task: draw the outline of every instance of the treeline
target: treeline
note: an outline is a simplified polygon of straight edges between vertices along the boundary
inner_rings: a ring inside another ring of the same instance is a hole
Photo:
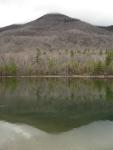
[[[73,51],[74,50],[68,50],[48,52],[41,50],[37,48],[35,55],[31,58],[30,56],[26,63],[23,62],[21,65],[12,58],[12,59],[7,60],[7,58],[2,58],[0,61],[0,76],[9,76],[24,75],[28,76],[33,75],[67,75],[65,76],[72,75],[112,75],[113,73],[113,50],[109,50],[103,51],[102,50],[98,51],[89,50],[81,51],[77,50]]]

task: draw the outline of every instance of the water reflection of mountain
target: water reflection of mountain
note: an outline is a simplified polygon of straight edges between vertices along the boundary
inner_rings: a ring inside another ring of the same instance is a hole
[[[86,79],[88,80],[74,79],[12,79],[4,79],[6,80],[1,80],[0,85],[0,106],[1,118],[5,119],[4,118],[17,121],[22,121],[27,123],[34,124],[39,127],[49,131],[49,128],[46,129],[47,123],[51,130],[55,131],[65,130],[82,125],[82,124],[86,124],[92,121],[97,120],[102,120],[107,119],[112,120],[113,116],[113,81],[107,80],[94,80]],[[12,117],[7,117],[7,114],[9,115]],[[58,127],[55,125],[59,125]],[[65,129],[64,128],[65,125]]]

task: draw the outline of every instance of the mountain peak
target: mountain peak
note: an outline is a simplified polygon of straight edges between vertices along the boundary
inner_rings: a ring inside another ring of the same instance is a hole
[[[67,16],[63,14],[57,13],[49,13],[39,18],[38,20],[42,20],[51,21],[61,21],[66,22],[79,21],[79,19],[75,19]]]

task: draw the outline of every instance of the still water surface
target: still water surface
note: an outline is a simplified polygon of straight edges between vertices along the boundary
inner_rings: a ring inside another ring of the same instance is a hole
[[[0,150],[65,150],[113,150],[113,80],[108,80],[74,79],[65,79],[61,78],[57,79],[48,79],[45,78],[41,79],[1,79],[0,82]]]

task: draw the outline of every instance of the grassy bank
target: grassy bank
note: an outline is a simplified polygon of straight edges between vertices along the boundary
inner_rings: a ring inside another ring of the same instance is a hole
[[[61,76],[82,77],[82,76],[91,77],[111,77],[112,79],[113,71],[113,51],[109,50],[110,51],[96,51],[86,50],[82,51],[74,50],[76,51],[67,50],[47,52],[39,49],[38,49],[31,54],[14,54],[5,54],[1,55],[0,62],[0,76],[10,76],[8,77],[15,76],[47,76],[45,77],[53,76],[57,76],[55,77]]]

